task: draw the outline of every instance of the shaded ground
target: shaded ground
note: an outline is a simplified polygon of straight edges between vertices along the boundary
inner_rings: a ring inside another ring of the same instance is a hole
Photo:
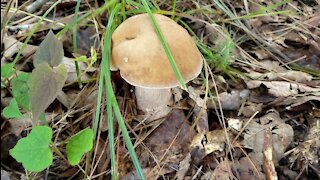
[[[176,6],[170,1],[157,1],[154,8],[163,10],[158,11],[170,17],[189,30],[206,60],[202,73],[198,78],[188,83],[188,92],[175,89],[176,94],[172,112],[165,118],[148,124],[140,121],[135,103],[134,88],[123,80],[117,72],[112,72],[112,80],[119,105],[137,153],[139,160],[147,179],[272,179],[320,179],[319,151],[320,143],[319,137],[320,133],[319,121],[320,117],[320,1],[265,1],[261,0],[245,1],[213,1],[176,1]],[[92,126],[97,98],[99,69],[101,58],[101,39],[108,20],[108,12],[106,11],[93,18],[89,17],[80,24],[77,32],[78,54],[73,54],[71,30],[62,35],[60,39],[64,46],[65,56],[63,62],[67,65],[68,77],[62,92],[45,112],[50,125],[55,129],[54,139],[61,142],[82,129]],[[53,4],[49,2],[29,14],[25,12],[28,3],[24,1],[14,2],[2,2],[1,13],[2,22],[7,22],[1,26],[1,65],[11,62],[15,57],[38,18]],[[28,134],[31,123],[31,118],[9,119],[2,117],[1,124],[1,178],[22,179],[25,175],[25,170],[7,153],[19,140]],[[66,1],[58,5],[54,14],[50,13],[30,40],[16,66],[22,71],[30,73],[33,69],[32,61],[34,52],[51,28],[57,34],[63,25],[71,22],[76,1]],[[90,178],[110,179],[110,161],[108,143],[108,126],[106,122],[106,112],[102,111],[103,116],[100,124],[96,149],[94,151],[95,158],[90,164],[89,172]],[[84,157],[79,166],[71,166],[59,156],[55,155],[53,164],[47,171],[35,174],[29,173],[30,177],[56,179],[82,179],[84,175],[80,168],[84,169],[86,162]],[[124,179],[138,179],[124,143],[118,125],[114,122],[116,150],[119,176]],[[6,86],[1,88],[1,110],[8,105],[12,97],[12,87],[10,82],[1,80]],[[79,88],[73,58],[84,54],[89,58],[79,63],[84,87]],[[93,11],[103,5],[102,1],[86,1],[81,3],[80,12]],[[127,17],[136,14],[137,6],[126,5]],[[97,51],[97,62],[92,58],[91,47]],[[65,154],[65,150],[61,147],[60,151]],[[171,16],[174,10],[175,16]]]

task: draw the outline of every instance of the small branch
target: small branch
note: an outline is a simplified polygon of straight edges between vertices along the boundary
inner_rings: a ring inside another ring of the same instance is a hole
[[[28,13],[32,13],[39,9],[41,6],[50,1],[51,0],[36,0],[36,1],[27,6],[25,9]]]

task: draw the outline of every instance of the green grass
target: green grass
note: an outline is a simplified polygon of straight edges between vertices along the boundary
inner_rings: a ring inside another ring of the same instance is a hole
[[[114,17],[120,7],[119,3],[111,12],[108,23],[105,33],[104,40],[104,46],[102,54],[102,59],[100,79],[102,75],[102,77],[105,81],[106,89],[107,112],[108,116],[108,128],[109,142],[110,150],[112,175],[112,179],[117,179],[117,170],[115,153],[114,142],[113,119],[113,112],[114,112],[120,128],[125,142],[132,160],[138,175],[141,179],[145,179],[141,166],[137,157],[130,137],[126,127],[121,113],[112,87],[110,71],[111,47],[111,38],[113,30]],[[99,91],[99,98],[101,95],[103,91]],[[99,84],[99,90],[101,85],[103,84]]]
[[[142,0],[143,5],[149,16],[151,20],[156,32],[161,43],[164,49],[169,60],[171,66],[175,74],[180,85],[182,89],[187,90],[187,88],[184,80],[174,59],[172,53],[171,53],[168,45],[160,29],[160,28],[153,15],[151,9],[150,9],[146,0]]]
[[[110,55],[111,47],[111,36],[114,29],[113,27],[114,21],[114,17],[120,7],[119,3],[111,12],[111,13],[108,20],[108,24],[105,33],[104,40],[104,44],[102,54],[102,58],[101,71],[102,77],[104,77],[106,88],[107,95],[106,96],[107,108],[108,130],[108,135],[110,152],[111,160],[111,169],[112,179],[117,179],[117,166],[115,152],[114,140],[113,119],[113,104],[116,103],[115,106],[118,106],[115,100],[115,102],[114,103],[115,96],[112,87],[110,73],[110,61],[111,53]],[[131,141],[127,142],[126,142],[128,149],[133,148],[131,142]],[[135,168],[141,169],[141,167],[139,166]],[[132,158],[137,161],[138,161],[137,158]],[[118,119],[122,121],[124,120],[122,119]]]
[[[56,36],[60,36],[71,29],[73,33],[73,50],[75,54],[77,52],[76,29],[89,19],[96,16],[109,9],[111,11],[104,36],[104,44],[102,52],[102,60],[100,68],[100,72],[97,105],[95,113],[95,119],[93,124],[94,136],[96,138],[100,118],[102,101],[103,96],[102,96],[104,89],[106,92],[106,96],[108,120],[108,130],[110,151],[112,175],[112,179],[117,179],[117,165],[115,153],[113,121],[113,116],[115,116],[117,120],[132,160],[140,179],[144,179],[144,175],[132,144],[131,139],[127,130],[111,84],[110,68],[111,36],[114,29],[117,24],[115,20],[125,20],[128,15],[133,15],[140,13],[147,12],[152,22],[158,36],[167,55],[171,65],[182,88],[187,90],[185,83],[172,55],[157,22],[152,14],[154,12],[162,13],[154,0],[151,4],[145,0],[141,0],[141,4],[130,0],[119,3],[115,0],[109,1],[99,8],[92,11],[85,12],[85,14],[78,17],[78,13],[80,4],[80,1],[78,0],[75,10],[75,15],[71,24],[67,24]],[[62,0],[59,0],[52,5],[43,15],[29,34],[22,47],[19,51],[13,62],[14,64],[18,62],[22,52],[27,44],[42,22],[46,17]],[[135,10],[126,11],[125,8],[126,3],[139,8]],[[176,5],[176,1],[174,1],[174,5],[172,11],[170,13],[172,18],[175,18]],[[77,75],[80,74],[78,66],[76,63],[77,71]],[[82,85],[79,78],[79,85]]]
[[[72,26],[73,26],[72,30],[73,36],[72,35],[73,43],[73,53],[77,53],[78,49],[77,51],[77,22],[79,9],[81,1],[82,0],[78,0],[76,6],[74,16],[72,22]],[[80,89],[82,86],[82,84],[80,74],[79,65],[77,61],[75,61],[75,65],[77,78],[79,87]]]
[[[101,72],[99,82],[98,103],[97,101],[96,118],[94,127],[94,131],[97,132],[99,121],[99,117],[101,104],[103,87],[103,81],[105,81],[107,95],[106,96],[107,107],[108,121],[108,126],[109,144],[110,150],[112,175],[112,179],[117,179],[117,164],[115,154],[114,140],[113,119],[113,112],[117,120],[123,136],[125,142],[129,151],[131,158],[136,169],[138,175],[140,179],[144,179],[144,175],[137,157],[132,144],[131,139],[126,128],[123,118],[116,100],[114,92],[112,88],[111,81],[110,73],[111,41],[111,37],[115,24],[114,17],[120,8],[120,14],[117,19],[126,19],[126,13],[124,9],[124,4],[122,3],[112,7],[111,13],[109,17],[108,24],[105,32],[104,41],[104,46],[102,55]],[[155,28],[157,34],[167,55],[171,65],[175,73],[180,84],[183,89],[187,89],[184,81],[177,66],[166,42],[158,24],[157,23],[153,15],[148,3],[144,0],[142,0],[143,6],[140,5],[135,2],[129,1],[128,2],[139,7],[144,9],[148,13],[151,20]],[[158,7],[152,7],[153,12]]]
[[[59,0],[53,4],[41,17],[32,29],[28,35],[26,39],[23,44],[19,50],[12,63],[13,68],[14,66],[17,62],[18,62],[21,55],[27,44],[38,28],[41,24],[41,23],[52,10],[63,0]],[[2,81],[5,82],[8,77]]]

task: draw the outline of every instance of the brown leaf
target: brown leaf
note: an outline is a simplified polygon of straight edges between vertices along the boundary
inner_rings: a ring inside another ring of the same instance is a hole
[[[270,81],[272,82],[266,81],[252,80],[247,82],[247,85],[249,89],[252,89],[260,87],[262,85],[266,86],[268,88],[268,92],[274,96],[277,97],[285,97],[299,94],[304,93],[316,92],[320,92],[320,88],[315,88],[300,84],[287,82],[283,81]]]
[[[265,179],[265,176],[263,172],[262,171],[262,161],[261,161],[263,158],[262,153],[249,153],[248,156],[244,157],[243,157],[238,161],[235,162],[236,169],[240,176],[242,180],[250,180]]]
[[[35,67],[42,63],[47,63],[54,67],[59,65],[61,63],[64,56],[64,53],[62,44],[55,36],[51,30],[49,32],[43,41],[42,41],[35,54],[34,57],[33,63]]]
[[[213,179],[226,180],[235,179],[235,178],[232,172],[231,167],[231,162],[227,160],[225,160],[221,162],[214,170],[212,176]]]
[[[67,73],[64,65],[59,65],[56,69],[52,69],[47,63],[41,63],[33,70],[32,74],[32,78],[30,88],[30,97],[31,109],[33,116],[33,120],[38,120],[38,118],[53,101],[57,96],[58,93],[62,88],[64,84],[67,77]]]
[[[177,109],[172,111],[163,123],[148,136],[145,141],[146,146],[149,148],[153,155],[152,154],[151,164],[155,164],[152,162],[155,161],[159,164],[164,166],[159,169],[157,165],[154,169],[156,169],[157,175],[162,175],[173,171],[172,167],[178,167],[180,163],[185,157],[189,149],[189,145],[191,140],[194,135],[194,131],[190,129],[190,126],[186,120],[186,117],[183,111]]]
[[[225,150],[225,148],[228,139],[230,140],[234,137],[230,131],[227,132],[228,138],[227,140],[227,138],[224,130],[214,130],[203,134],[197,134],[192,141],[191,146],[191,152],[192,150],[194,154],[191,155],[201,156],[199,157],[201,158],[205,157],[204,156],[216,151],[220,151],[220,152]],[[200,153],[200,154],[195,153],[195,151],[200,151],[203,150],[204,154]],[[194,156],[193,156],[193,158],[198,158]]]
[[[193,131],[190,131],[190,125],[186,122],[186,118],[182,110],[173,110],[172,112],[160,126],[146,139],[146,145],[150,147],[151,147],[152,152],[153,152],[159,155],[163,154],[170,146],[172,142],[173,143],[171,147],[172,148],[185,148],[188,143],[189,145],[192,135],[193,137]]]
[[[293,140],[293,130],[291,126],[283,123],[283,121],[276,112],[271,112],[260,118],[253,119],[245,128],[243,138],[244,136],[244,140],[240,143],[248,148],[253,149],[254,152],[261,153],[264,151],[265,144],[266,142],[264,140],[266,128],[272,128],[273,154],[274,158],[273,159],[276,164],[278,163],[280,159],[284,156],[284,153],[286,149]]]

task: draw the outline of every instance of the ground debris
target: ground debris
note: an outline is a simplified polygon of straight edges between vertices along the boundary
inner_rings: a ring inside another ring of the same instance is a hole
[[[273,162],[277,165],[281,158],[284,157],[284,154],[287,148],[293,140],[293,130],[291,126],[284,123],[282,119],[280,118],[278,113],[274,112],[271,112],[260,118],[255,118],[251,120],[246,120],[244,124],[249,123],[244,128],[243,140],[241,143],[244,147],[252,149],[255,152],[264,153],[265,144],[264,140],[268,133],[266,135],[266,128],[271,128],[272,136],[272,142]]]

